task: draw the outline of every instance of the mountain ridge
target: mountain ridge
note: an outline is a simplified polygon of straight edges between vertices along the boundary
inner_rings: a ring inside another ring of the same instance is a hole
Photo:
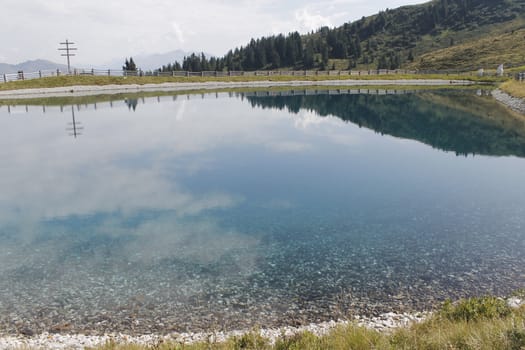
[[[16,64],[0,63],[0,74],[11,74],[19,72],[17,71],[32,72],[36,72],[42,70],[54,70],[58,69],[61,71],[67,71],[67,65],[56,63],[48,60],[40,59],[36,59],[34,60],[29,60]]]

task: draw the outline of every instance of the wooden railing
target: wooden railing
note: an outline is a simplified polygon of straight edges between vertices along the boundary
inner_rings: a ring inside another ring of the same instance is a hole
[[[129,71],[114,69],[74,69],[69,73],[58,70],[43,70],[35,72],[27,72],[19,71],[18,73],[2,74],[0,78],[0,82],[5,82],[40,78],[56,76],[69,75],[79,76],[83,75],[98,76],[135,76],[184,77],[217,77],[240,76],[316,76],[320,75],[337,76],[381,75],[388,74],[416,74],[416,71],[400,70],[335,70],[327,71],[305,70],[280,70],[258,71],[207,71],[197,72],[183,71],[161,72],[156,71],[152,72],[139,70],[135,71]]]
[[[314,76],[348,76],[393,75],[422,74],[420,75],[437,74],[458,75],[473,76],[478,74],[472,71],[427,71],[405,70],[400,69],[396,70],[331,70],[327,71],[311,70],[276,70],[254,71],[204,71],[200,72],[180,71],[164,72],[135,70],[137,71],[129,71],[114,69],[74,69],[70,73],[58,70],[45,70],[27,73],[22,71],[17,73],[3,74],[0,77],[0,81],[5,83],[11,81],[34,79],[48,77],[67,75],[80,76],[84,75],[97,76],[147,76],[170,77],[227,77],[250,76]],[[484,73],[484,76],[496,75],[492,73]]]

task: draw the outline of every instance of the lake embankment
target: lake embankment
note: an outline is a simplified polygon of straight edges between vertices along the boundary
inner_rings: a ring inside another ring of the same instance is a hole
[[[395,80],[385,79],[379,79],[377,80],[338,80],[304,81],[300,80],[294,81],[252,81],[242,82],[216,81],[204,82],[174,83],[148,84],[126,84],[122,85],[118,84],[104,85],[81,85],[57,87],[45,88],[36,88],[9,90],[0,91],[0,99],[14,99],[79,96],[89,96],[105,94],[116,94],[137,92],[168,91],[182,91],[232,89],[241,88],[260,88],[283,87],[328,86],[396,86],[467,86],[479,84],[479,82],[464,80],[424,79],[399,79]]]

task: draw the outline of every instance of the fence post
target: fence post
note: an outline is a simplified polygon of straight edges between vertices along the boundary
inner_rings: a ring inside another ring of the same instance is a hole
[[[204,71],[201,71],[201,77],[204,77]]]
[[[111,77],[111,73],[109,68],[107,73],[109,77],[110,75]]]
[[[4,83],[7,83],[7,79],[6,74],[3,74]]]
[[[56,74],[57,72],[57,77],[60,76],[60,72],[58,68],[57,69]]]
[[[189,77],[190,76],[190,72],[188,70],[186,73],[186,77]]]

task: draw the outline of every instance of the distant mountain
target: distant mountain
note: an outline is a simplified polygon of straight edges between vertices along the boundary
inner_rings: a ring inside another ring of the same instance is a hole
[[[31,60],[23,62],[18,64],[14,64],[0,63],[0,74],[6,74],[17,73],[18,71],[31,72],[36,72],[40,70],[54,70],[58,69],[61,71],[67,71],[67,65],[60,64],[46,60],[39,59],[35,60]]]
[[[131,56],[136,64],[138,68],[139,68],[145,71],[152,71],[158,69],[164,65],[177,61],[181,64],[185,56],[190,56],[192,52],[188,52],[178,49],[179,50],[170,51],[165,53],[145,54],[133,55]],[[102,68],[121,69],[124,64],[126,57],[122,57],[121,59],[117,59],[113,60],[104,67],[100,67]],[[210,55],[205,53],[206,56],[212,56]]]

